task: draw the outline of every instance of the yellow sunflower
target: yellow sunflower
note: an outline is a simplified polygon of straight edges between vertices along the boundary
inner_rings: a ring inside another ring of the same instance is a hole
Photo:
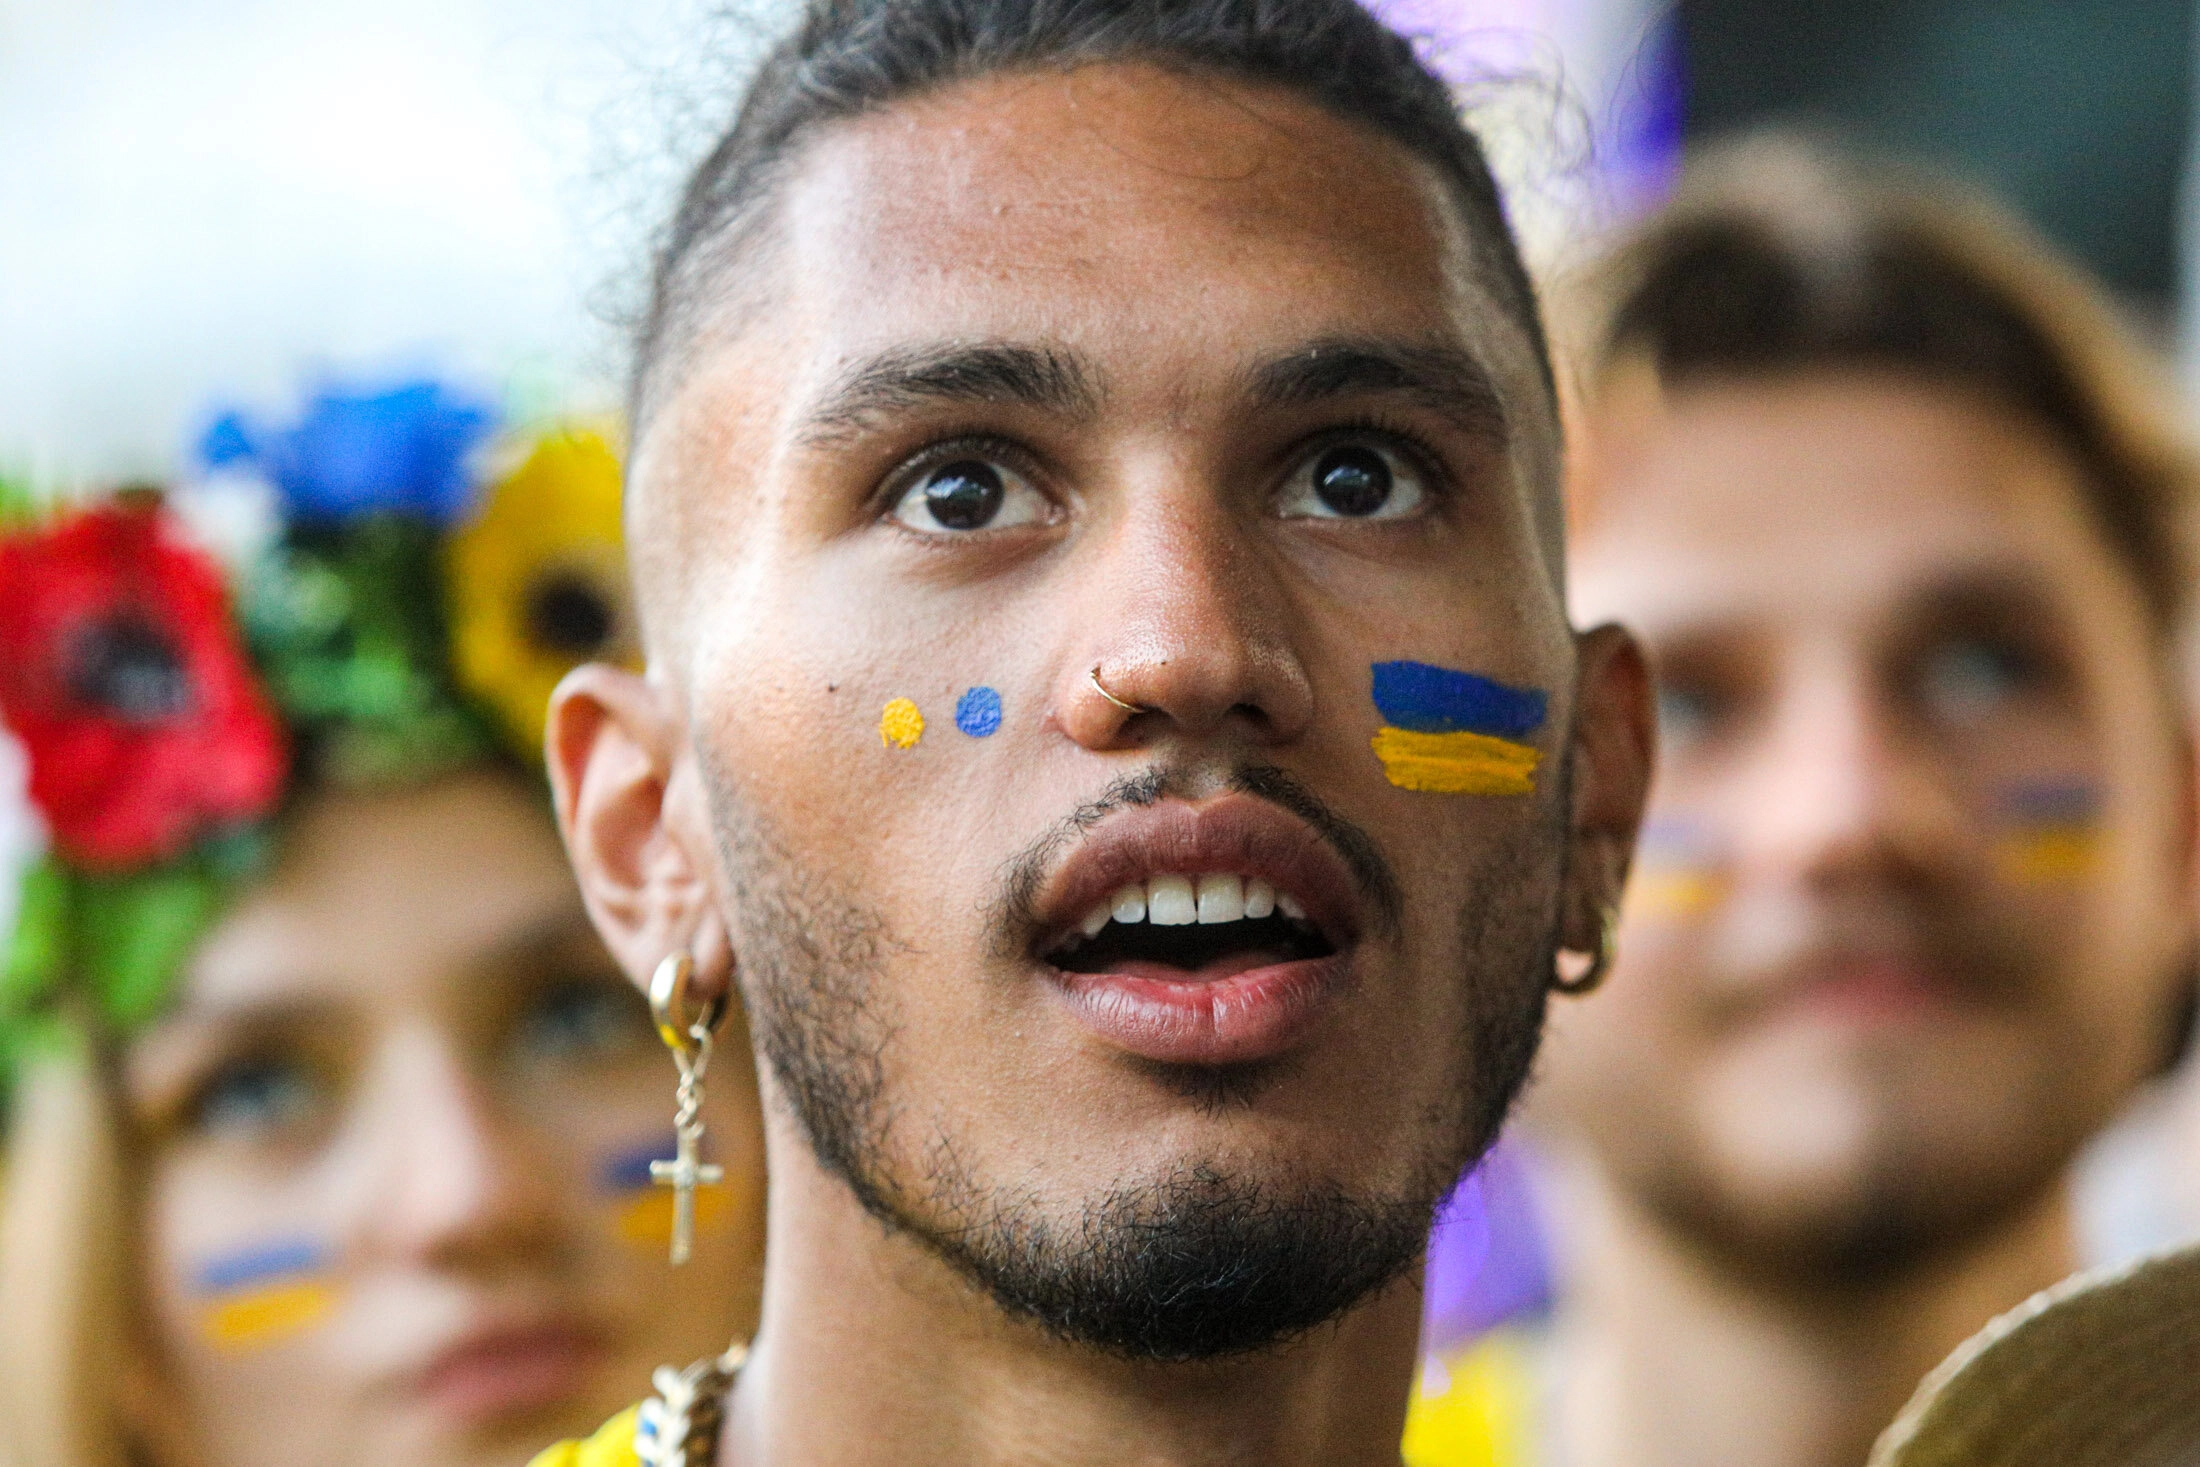
[[[461,683],[497,715],[511,739],[539,759],[542,755],[548,699],[556,683],[571,667],[593,659],[636,665],[638,654],[621,537],[619,457],[604,436],[587,430],[563,429],[541,438],[521,466],[494,486],[471,522],[450,538],[449,563],[454,668]]]

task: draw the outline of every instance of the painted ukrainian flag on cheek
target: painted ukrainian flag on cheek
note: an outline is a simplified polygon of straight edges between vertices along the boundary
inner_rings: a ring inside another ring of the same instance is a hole
[[[1404,789],[1434,793],[1514,796],[1531,794],[1542,752],[1521,738],[1544,725],[1547,699],[1542,691],[1515,688],[1469,673],[1407,660],[1373,664],[1373,698],[1385,722],[1371,742],[1390,783]]]
[[[313,1242],[298,1240],[257,1247],[214,1260],[201,1269],[196,1280],[205,1302],[202,1324],[209,1341],[224,1349],[246,1349],[268,1344],[314,1325],[332,1308],[336,1295],[326,1251]]]
[[[669,1136],[611,1157],[600,1169],[600,1188],[615,1200],[616,1226],[621,1239],[660,1256],[672,1241],[675,1197],[670,1189],[656,1182],[649,1168],[654,1160],[673,1160],[677,1149],[676,1139]],[[697,1236],[713,1236],[730,1220],[731,1195],[729,1185],[722,1183],[698,1185],[695,1194]]]

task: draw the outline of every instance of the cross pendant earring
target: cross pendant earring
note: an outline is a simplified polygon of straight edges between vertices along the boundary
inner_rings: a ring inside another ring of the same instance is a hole
[[[677,1150],[673,1160],[652,1160],[649,1172],[654,1183],[673,1187],[673,1220],[669,1261],[675,1265],[686,1263],[691,1255],[695,1215],[695,1188],[699,1185],[715,1185],[723,1180],[723,1167],[699,1161],[699,1148],[703,1127],[689,1116],[689,1075],[682,1075],[680,1111],[676,1122]],[[687,1073],[700,1079],[700,1064]],[[700,1084],[693,1086],[699,1107]]]
[[[690,954],[678,951],[661,961],[650,984],[650,1003],[660,1035],[671,1051],[680,1075],[675,1120],[676,1156],[650,1162],[652,1182],[673,1187],[673,1219],[669,1262],[683,1265],[691,1256],[695,1218],[695,1189],[701,1185],[715,1185],[723,1180],[723,1168],[701,1161],[703,1083],[711,1054],[714,1032],[724,1013],[725,1000],[721,997],[691,1016],[687,993],[694,966]]]

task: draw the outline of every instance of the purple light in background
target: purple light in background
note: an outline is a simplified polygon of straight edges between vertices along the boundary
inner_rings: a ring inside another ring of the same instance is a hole
[[[1553,1296],[1550,1260],[1534,1192],[1534,1161],[1520,1142],[1502,1138],[1439,1206],[1428,1255],[1423,1332],[1424,1350],[1444,1354],[1510,1318],[1547,1309]]]
[[[1415,42],[1423,61],[1447,83],[1458,88],[1487,80],[1494,68],[1501,72],[1516,70],[1524,59],[1523,46],[1532,46],[1531,38],[1549,38],[1560,20],[1559,11],[1578,9],[1578,0],[1461,0],[1363,0],[1367,8],[1390,28]]]

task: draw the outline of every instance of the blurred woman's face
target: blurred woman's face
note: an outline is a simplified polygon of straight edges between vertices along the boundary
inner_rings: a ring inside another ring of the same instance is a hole
[[[754,1083],[742,1034],[725,1032],[705,1117],[728,1182],[701,1198],[695,1258],[675,1273],[666,1262],[671,1199],[648,1182],[648,1159],[669,1154],[675,1072],[641,1001],[594,939],[546,811],[514,779],[476,774],[409,791],[324,796],[300,811],[273,876],[247,893],[203,944],[171,1015],[131,1047],[125,1062],[126,1102],[143,1141],[142,1284],[155,1386],[137,1407],[157,1452],[223,1467],[521,1463],[552,1439],[582,1433],[646,1391],[651,1367],[713,1353],[754,1322],[762,1240],[762,1158]]]

